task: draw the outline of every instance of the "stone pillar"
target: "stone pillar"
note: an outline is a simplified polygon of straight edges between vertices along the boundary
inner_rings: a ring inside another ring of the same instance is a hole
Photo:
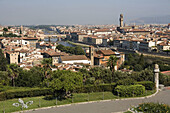
[[[155,81],[156,90],[160,89],[159,88],[159,71],[160,73],[158,64],[155,64],[155,68],[154,71],[155,75],[155,79],[154,83]]]

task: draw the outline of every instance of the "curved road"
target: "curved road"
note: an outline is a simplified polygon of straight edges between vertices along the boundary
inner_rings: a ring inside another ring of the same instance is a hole
[[[116,112],[125,111],[132,106],[140,104],[138,103],[149,102],[156,102],[168,104],[170,105],[170,88],[166,88],[166,89],[160,92],[155,96],[147,99],[141,99],[129,100],[125,100],[111,101],[99,102],[84,104],[72,104],[71,106],[59,107],[52,108],[40,110],[34,111],[29,112],[32,113],[112,113]]]

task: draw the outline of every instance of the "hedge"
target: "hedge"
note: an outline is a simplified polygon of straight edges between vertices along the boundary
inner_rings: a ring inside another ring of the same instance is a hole
[[[137,82],[134,84],[139,84],[145,86],[146,91],[147,90],[151,90],[155,89],[155,83],[151,81],[139,81],[141,82]]]
[[[165,104],[159,103],[144,103],[140,104],[138,106],[134,107],[131,108],[131,110],[135,112],[136,113],[136,112],[139,113],[170,113],[170,106]]]
[[[6,90],[2,92],[0,92],[0,101],[6,100],[9,99],[18,98],[29,97],[33,97],[45,95],[52,95],[53,93],[51,89],[47,88],[41,88],[43,89],[37,88],[17,88],[19,89]],[[97,86],[93,85],[90,85],[76,88],[73,92],[76,93],[83,93],[98,92],[109,91],[113,91],[113,90],[115,87],[115,83],[111,83],[113,84],[107,84],[95,85]]]
[[[10,90],[3,92],[0,93],[0,101],[6,100],[9,99],[17,98],[30,97],[34,97],[39,96],[52,94],[52,93],[51,89],[47,88],[41,88],[43,89],[37,88],[33,88],[31,89],[14,90]]]
[[[129,85],[134,85],[136,81],[135,80],[130,78],[125,78],[127,79],[118,80],[116,83],[116,85],[126,85],[124,86]]]
[[[114,93],[120,96],[121,97],[128,97],[139,96],[145,93],[145,87],[142,85],[131,85],[127,86],[119,85],[115,88]]]
[[[78,87],[72,92],[77,93],[84,93],[97,92],[110,91],[112,92],[116,85],[117,84],[114,83],[110,84],[105,84],[95,85],[91,85],[80,87]]]

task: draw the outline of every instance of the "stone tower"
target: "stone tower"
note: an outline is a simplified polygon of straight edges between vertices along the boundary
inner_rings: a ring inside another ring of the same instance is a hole
[[[91,65],[94,65],[94,47],[93,46],[89,46],[89,56],[91,61]]]
[[[120,23],[120,27],[123,27],[123,14],[120,14],[120,18],[119,19]]]
[[[159,71],[160,73],[158,64],[155,64],[155,70],[154,68],[155,78],[155,82],[156,90],[158,90],[159,86]]]

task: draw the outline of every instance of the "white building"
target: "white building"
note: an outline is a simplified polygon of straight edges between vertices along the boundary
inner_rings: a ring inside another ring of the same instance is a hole
[[[139,50],[146,51],[151,51],[154,46],[155,48],[156,44],[154,41],[149,41],[147,42],[145,41],[141,41],[139,45]]]
[[[61,56],[59,59],[59,63],[70,64],[89,64],[90,66],[91,61],[84,55],[74,55],[72,56]]]

